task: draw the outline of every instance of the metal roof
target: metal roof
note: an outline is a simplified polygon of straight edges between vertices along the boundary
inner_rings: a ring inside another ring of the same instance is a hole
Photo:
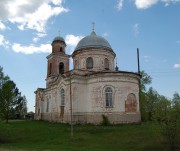
[[[65,42],[64,38],[59,36],[58,36],[53,39],[53,43],[55,41],[61,41]]]
[[[109,43],[106,39],[100,36],[96,35],[97,34],[93,31],[91,34],[91,35],[85,37],[81,40],[80,40],[75,49],[75,51],[79,50],[80,49],[93,47],[98,48],[105,48],[109,49],[113,51],[110,44]]]

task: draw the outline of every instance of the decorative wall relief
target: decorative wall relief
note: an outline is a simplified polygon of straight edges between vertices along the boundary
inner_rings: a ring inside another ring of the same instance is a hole
[[[135,94],[132,93],[127,96],[127,100],[125,102],[125,112],[136,112],[137,110],[137,103]]]

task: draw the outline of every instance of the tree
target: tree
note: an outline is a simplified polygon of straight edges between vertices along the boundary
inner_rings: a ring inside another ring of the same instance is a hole
[[[14,109],[14,112],[19,115],[19,119],[20,118],[24,117],[27,113],[27,100],[25,96],[21,96],[18,98],[18,102]]]
[[[2,87],[3,83],[5,83],[8,79],[9,81],[9,77],[7,75],[5,76],[3,72],[3,69],[0,65],[0,89]]]
[[[173,100],[172,100],[174,104],[180,104],[180,96],[176,91],[173,96]]]
[[[22,116],[26,114],[27,112],[27,101],[25,96],[21,96],[21,93],[20,93],[18,88],[17,88],[15,83],[7,76],[5,76],[3,72],[3,69],[0,65],[0,118],[5,119],[6,119],[6,123],[10,117],[10,115],[13,119],[15,116],[15,114],[21,115]]]
[[[162,135],[164,136],[169,144],[172,151],[175,151],[176,149],[176,140],[178,135],[180,131],[180,98],[178,93],[175,93],[173,98],[172,101],[167,99],[166,97],[162,96],[161,95],[158,104],[156,104],[156,108],[154,116],[154,119],[160,124],[161,128]]]
[[[170,100],[164,96],[163,95],[159,95],[158,100],[155,105],[154,107],[153,120],[157,120],[159,123],[165,120],[166,117],[168,113],[168,111],[171,106],[171,100]]]
[[[146,90],[146,85],[147,85],[151,84],[152,80],[152,79],[145,71],[141,71],[140,76],[141,74],[140,87],[140,91],[139,89],[140,93],[139,91],[140,95],[140,108],[141,116],[141,120],[144,121],[148,120],[148,114],[146,108],[146,101],[147,97]]]
[[[151,121],[152,119],[153,114],[155,111],[155,107],[159,100],[159,96],[158,92],[151,87],[150,87],[148,91],[146,97],[146,101],[145,99],[146,103],[146,110],[148,113],[148,120]]]
[[[141,77],[140,84],[140,91],[142,92],[146,92],[146,85],[148,85],[152,83],[152,79],[145,71],[141,71],[140,73]]]
[[[16,98],[18,94],[18,89],[16,87],[15,83],[13,81],[9,80],[7,81],[3,84],[1,89],[0,90],[0,101],[1,99],[0,104],[1,114],[3,119],[6,119],[6,122],[8,122],[9,116],[9,114],[11,110],[18,102],[17,103],[17,98]]]

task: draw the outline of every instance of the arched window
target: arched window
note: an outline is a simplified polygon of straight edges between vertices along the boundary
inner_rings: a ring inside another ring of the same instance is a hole
[[[74,65],[74,69],[78,69],[78,62],[79,61],[75,60]]]
[[[89,69],[93,68],[93,61],[92,57],[88,57],[87,60],[87,69]]]
[[[38,117],[40,114],[40,108],[38,108]]]
[[[104,66],[106,70],[109,70],[109,61],[106,57],[104,60]]]
[[[65,93],[64,89],[61,89],[61,106],[64,106],[65,104]]]
[[[64,74],[64,63],[62,61],[59,65],[59,72],[60,74]]]
[[[49,75],[51,75],[52,71],[52,63],[50,63],[49,66]]]
[[[63,52],[63,48],[61,46],[60,48],[60,52]]]
[[[49,101],[47,97],[47,101],[46,112],[49,112]]]
[[[112,89],[109,87],[108,86],[105,90],[105,95],[106,107],[112,107]]]
[[[135,94],[131,93],[127,96],[127,100],[125,102],[125,111],[128,112],[136,112],[137,110],[137,103]]]
[[[38,104],[38,117],[40,115],[41,111],[41,100],[39,100],[37,104]]]

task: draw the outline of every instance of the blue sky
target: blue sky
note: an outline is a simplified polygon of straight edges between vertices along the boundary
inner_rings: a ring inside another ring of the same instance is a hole
[[[144,70],[154,79],[151,86],[161,94],[171,99],[175,91],[180,93],[180,0],[93,0],[26,0],[0,0],[0,66],[2,66],[5,74],[9,75],[12,80],[16,83],[19,89],[27,98],[29,111],[34,111],[35,98],[34,91],[39,87],[45,87],[45,82],[47,66],[47,61],[46,57],[51,51],[51,43],[54,37],[58,36],[60,30],[60,35],[65,39],[67,45],[66,52],[70,55],[80,39],[90,34],[92,30],[92,22],[95,21],[95,30],[96,34],[102,36],[107,39],[117,56],[117,62],[120,70],[137,72],[137,64],[136,49],[140,48],[140,58],[141,70]]]

